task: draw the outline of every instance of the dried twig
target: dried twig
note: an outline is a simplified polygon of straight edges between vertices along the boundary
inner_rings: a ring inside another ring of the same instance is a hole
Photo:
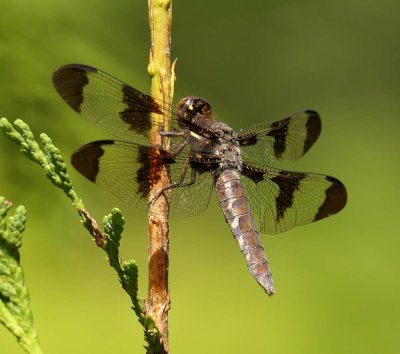
[[[169,353],[168,332],[168,311],[170,307],[170,301],[168,285],[169,241],[169,231],[168,218],[169,212],[168,199],[160,197],[151,206],[148,218],[149,241],[148,248],[148,259],[149,275],[148,294],[145,306],[146,314],[152,317],[160,332],[163,349],[165,353]],[[171,7],[173,0],[148,0],[151,43],[148,71],[151,77],[151,95],[167,103],[172,103],[174,75],[173,65],[171,65],[170,56],[171,49],[170,44],[171,38],[170,34],[172,17]],[[155,181],[150,192],[150,200],[161,190],[165,189],[170,183],[168,173],[165,167],[159,166],[155,160],[149,169],[150,181]],[[161,140],[159,129],[161,125],[164,130],[168,130],[168,119],[165,119],[152,127],[151,141],[155,145],[162,145],[165,149],[167,142]]]

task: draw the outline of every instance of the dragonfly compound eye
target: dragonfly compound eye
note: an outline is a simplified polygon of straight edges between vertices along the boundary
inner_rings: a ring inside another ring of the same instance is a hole
[[[190,121],[192,118],[198,114],[205,115],[209,115],[211,112],[211,107],[209,103],[203,99],[192,96],[181,99],[177,105],[178,111],[178,118],[188,120]]]

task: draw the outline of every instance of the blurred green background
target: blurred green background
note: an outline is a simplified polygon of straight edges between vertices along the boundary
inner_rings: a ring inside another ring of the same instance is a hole
[[[224,353],[324,354],[335,353],[400,353],[400,287],[397,277],[400,268],[399,205],[400,99],[400,3],[396,0],[248,1],[244,2],[175,0],[173,6],[173,56],[178,58],[175,97],[198,95],[209,100],[220,118],[236,128],[284,117],[291,113],[310,108],[320,111],[323,122],[322,136],[308,155],[288,168],[331,174],[342,180],[348,189],[349,201],[344,211],[332,218],[276,236],[263,236],[279,293],[269,299],[251,277],[214,197],[207,212],[195,218],[171,220],[170,284],[172,303],[170,314],[170,347],[173,354]],[[25,119],[36,133],[47,132],[67,157],[82,143],[109,136],[78,117],[57,95],[51,84],[52,71],[66,63],[83,63],[98,67],[146,92],[150,89],[147,71],[149,39],[146,1],[59,0],[0,0],[0,116]],[[75,211],[61,192],[50,185],[39,168],[25,159],[5,137],[0,136],[0,193],[17,204],[27,205],[29,219],[22,254],[36,325],[45,353],[143,353],[142,332],[112,271],[79,222]],[[70,168],[70,173],[77,190],[98,221],[115,205],[123,210],[128,224],[121,250],[124,258],[134,258],[139,262],[141,294],[145,297],[147,284],[146,264],[147,248],[146,214],[124,204],[85,180]],[[6,329],[0,327],[0,354],[23,353]]]

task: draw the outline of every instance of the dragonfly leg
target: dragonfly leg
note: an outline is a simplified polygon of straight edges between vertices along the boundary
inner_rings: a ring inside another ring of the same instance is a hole
[[[179,144],[175,144],[173,145],[173,149],[174,150],[170,151],[171,157],[174,157],[178,155],[184,148],[188,143],[188,140],[185,140]]]
[[[180,131],[167,131],[162,129],[164,128],[160,127],[159,132],[159,134],[163,137],[167,137],[172,138],[181,137],[187,139],[190,135],[190,133],[189,129],[185,128],[184,130]]]
[[[162,137],[177,138],[179,137],[184,139],[181,143],[177,144],[174,144],[173,147],[172,151],[170,151],[172,157],[174,157],[179,154],[188,143],[188,140],[190,136],[190,132],[187,128],[182,131],[164,131],[161,127],[159,132]]]
[[[161,136],[166,137],[185,137],[186,133],[185,131],[165,131],[161,126],[159,132]]]
[[[184,166],[182,168],[181,172],[177,181],[173,182],[168,186],[164,188],[160,191],[157,194],[152,200],[150,203],[154,202],[156,200],[163,194],[167,191],[176,188],[182,187],[186,187],[190,186],[194,184],[196,180],[196,172],[194,168],[193,170],[192,168],[190,181],[184,184],[184,180],[188,170],[189,166],[189,160],[188,158],[185,162]]]

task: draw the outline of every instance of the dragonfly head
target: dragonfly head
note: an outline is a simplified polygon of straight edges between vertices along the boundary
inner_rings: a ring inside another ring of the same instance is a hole
[[[180,125],[184,126],[188,123],[192,123],[194,117],[199,115],[206,119],[211,119],[211,107],[209,103],[203,99],[198,97],[193,96],[189,96],[180,100],[177,105],[178,110],[177,111],[177,118]]]

